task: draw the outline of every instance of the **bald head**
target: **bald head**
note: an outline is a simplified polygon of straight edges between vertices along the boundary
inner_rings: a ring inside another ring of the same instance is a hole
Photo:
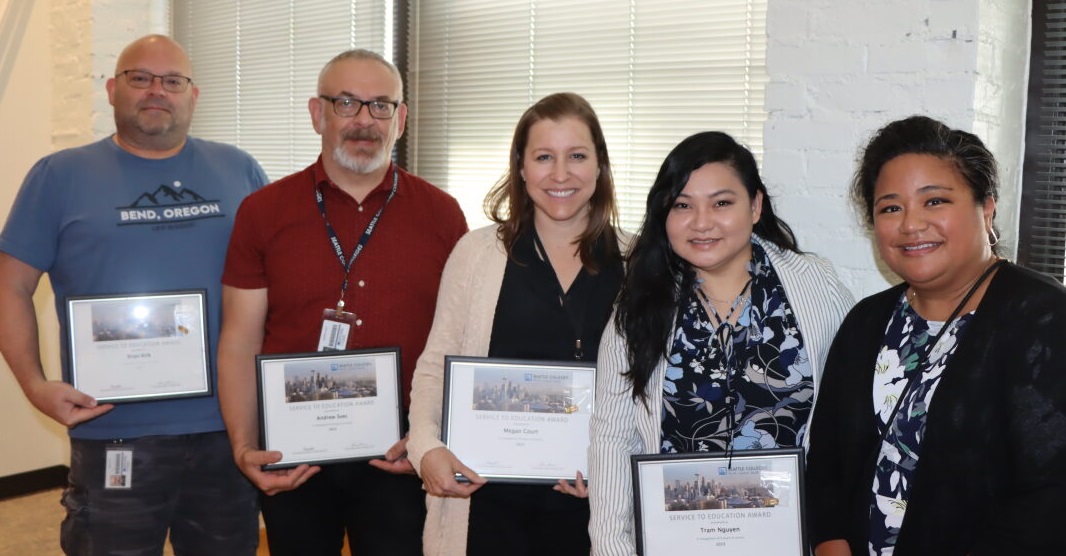
[[[154,55],[163,54],[175,64],[177,73],[190,77],[192,76],[190,61],[183,48],[175,41],[169,37],[162,35],[147,35],[136,40],[125,47],[118,57],[115,71],[116,75],[130,69],[141,69],[136,66],[142,58]]]

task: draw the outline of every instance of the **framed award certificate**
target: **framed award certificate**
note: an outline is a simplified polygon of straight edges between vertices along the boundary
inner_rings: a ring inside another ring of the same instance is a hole
[[[72,386],[104,403],[117,403],[209,395],[212,390],[209,369],[205,289],[145,294],[135,294],[108,296],[73,296],[66,299],[69,367]]]
[[[719,453],[632,455],[636,549],[639,555],[698,553],[718,553],[739,556],[808,556],[804,523],[803,496],[804,455],[801,448],[771,450],[734,451],[729,456]]]
[[[459,460],[482,476],[505,482],[554,483],[559,479],[574,479],[578,470],[587,476],[587,455],[589,422],[593,406],[595,365],[591,363],[553,362],[446,356],[442,439]]]
[[[379,458],[401,438],[401,381],[400,348],[390,347],[377,349],[270,355],[257,355],[260,440],[262,449],[282,452],[282,460],[264,467],[270,469],[292,467],[302,464],[322,464]]]

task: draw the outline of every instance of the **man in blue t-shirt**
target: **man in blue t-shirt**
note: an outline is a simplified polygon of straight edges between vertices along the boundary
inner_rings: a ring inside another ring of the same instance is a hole
[[[153,35],[136,40],[124,49],[106,86],[117,129],[115,135],[88,145],[58,152],[41,159],[26,176],[0,238],[0,350],[29,401],[41,412],[70,429],[71,471],[62,502],[67,511],[60,540],[66,554],[161,554],[168,534],[176,554],[254,555],[258,541],[256,492],[234,465],[217,402],[215,357],[220,321],[220,278],[234,216],[243,198],[266,183],[265,173],[251,156],[231,146],[187,137],[199,89],[192,83],[190,63],[181,46],[165,36]],[[62,337],[63,381],[48,381],[42,370],[33,295],[44,272],[48,274],[55,296]],[[96,396],[117,401],[103,404],[75,386],[96,385]],[[133,294],[150,296],[146,304],[114,299]],[[203,292],[203,309],[188,292]],[[167,301],[180,290],[182,305]],[[133,382],[146,387],[127,396]]]

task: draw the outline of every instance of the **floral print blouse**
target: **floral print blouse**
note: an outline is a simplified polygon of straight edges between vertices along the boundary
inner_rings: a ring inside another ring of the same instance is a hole
[[[958,335],[974,313],[963,314],[952,322],[930,351],[928,345],[940,331],[945,323],[926,321],[914,311],[903,294],[897,304],[888,323],[881,349],[877,356],[873,388],[874,411],[881,428],[893,423],[882,444],[875,468],[870,505],[870,554],[874,556],[891,556],[905,514],[910,488],[918,462],[928,409],[945,366],[956,348]],[[915,373],[922,373],[918,381],[907,390],[897,412],[892,413],[908,382]],[[929,350],[923,362],[920,356]]]
[[[801,446],[812,404],[814,389],[812,369],[796,319],[780,281],[761,246],[753,241],[752,258],[747,267],[752,280],[750,295],[741,308],[736,325],[710,319],[698,293],[699,283],[695,283],[682,295],[664,379],[661,453],[678,453]]]

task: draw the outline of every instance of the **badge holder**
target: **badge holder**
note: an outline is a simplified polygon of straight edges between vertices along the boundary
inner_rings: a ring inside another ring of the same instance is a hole
[[[123,447],[119,444],[108,446],[105,450],[105,470],[104,489],[128,489],[132,488],[132,476],[133,452],[132,448]]]
[[[318,348],[318,351],[342,351],[346,349],[350,332],[357,319],[354,313],[344,311],[344,300],[339,300],[336,309],[327,308],[323,312],[323,321]]]

